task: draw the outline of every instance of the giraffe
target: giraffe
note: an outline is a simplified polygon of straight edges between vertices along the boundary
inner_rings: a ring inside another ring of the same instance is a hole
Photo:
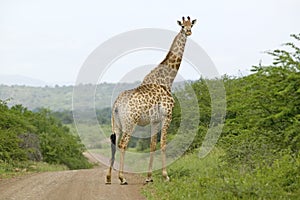
[[[110,136],[111,142],[112,157],[110,161],[110,165],[106,177],[106,184],[111,184],[111,174],[115,158],[117,137],[122,135],[119,142],[118,146],[120,150],[120,166],[118,175],[122,186],[128,184],[123,174],[124,168],[124,161],[125,151],[129,142],[130,137],[136,125],[143,126],[150,124],[151,126],[150,158],[147,177],[145,181],[146,183],[153,182],[152,175],[153,157],[156,149],[157,137],[157,133],[161,127],[161,145],[162,167],[162,175],[166,181],[169,181],[169,177],[166,169],[166,138],[168,129],[172,119],[172,110],[174,106],[174,100],[171,93],[171,88],[180,66],[182,59],[187,37],[192,34],[191,29],[196,22],[196,20],[191,20],[188,15],[187,20],[182,16],[182,21],[176,21],[181,28],[181,29],[175,38],[164,60],[145,77],[140,85],[136,88],[122,92],[115,101],[112,108],[112,135]]]

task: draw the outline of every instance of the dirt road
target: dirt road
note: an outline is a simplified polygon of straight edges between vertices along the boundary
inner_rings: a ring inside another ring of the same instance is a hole
[[[107,168],[102,165],[96,168],[88,170],[76,170],[72,171],[50,172],[29,175],[19,178],[4,180],[0,181],[0,199],[3,200],[95,200],[121,200],[138,200],[147,199],[140,193],[143,186],[143,177],[133,174],[127,174],[126,177],[130,185],[121,186],[117,177],[117,172],[113,171],[112,184],[110,185],[105,185],[104,182]]]

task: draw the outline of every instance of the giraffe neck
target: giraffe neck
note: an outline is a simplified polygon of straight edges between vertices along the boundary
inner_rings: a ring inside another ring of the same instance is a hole
[[[174,80],[176,76],[180,66],[187,38],[183,31],[180,31],[175,38],[167,55],[164,60],[145,77],[142,83],[142,85],[151,84],[155,84],[162,85],[168,88],[169,89],[171,89]]]
[[[182,32],[184,31],[180,31],[175,38],[168,53],[166,57],[161,63],[163,65],[167,65],[172,68],[174,68],[178,70],[180,66],[184,50],[187,38],[187,36]]]

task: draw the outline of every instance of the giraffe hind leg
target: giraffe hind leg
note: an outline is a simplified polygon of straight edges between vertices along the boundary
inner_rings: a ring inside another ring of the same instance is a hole
[[[111,142],[111,152],[112,156],[110,162],[110,166],[108,170],[108,172],[106,176],[106,179],[105,184],[111,184],[111,174],[115,159],[116,147],[116,134],[114,133],[110,136]]]
[[[124,176],[124,165],[125,151],[128,145],[130,139],[131,133],[130,131],[130,134],[126,132],[124,132],[121,139],[119,143],[119,147],[121,152],[120,157],[120,164],[119,175],[119,179],[121,183],[121,185],[126,185],[128,184]]]

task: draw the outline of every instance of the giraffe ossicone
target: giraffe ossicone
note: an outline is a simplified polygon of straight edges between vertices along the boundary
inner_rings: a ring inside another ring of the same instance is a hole
[[[117,137],[121,137],[118,145],[121,154],[120,158],[119,179],[122,185],[126,185],[127,183],[123,173],[124,169],[124,161],[125,151],[129,142],[131,134],[137,125],[142,126],[150,124],[151,128],[150,158],[146,183],[153,182],[152,176],[153,158],[156,149],[157,133],[161,127],[161,145],[162,167],[162,174],[165,180],[169,182],[169,179],[166,168],[166,153],[167,131],[170,125],[172,118],[172,110],[174,106],[174,100],[171,93],[171,88],[180,66],[182,60],[187,37],[192,34],[191,30],[196,21],[187,16],[187,21],[183,16],[181,21],[177,21],[179,26],[181,27],[180,31],[176,36],[164,60],[145,77],[140,85],[136,88],[122,92],[114,102],[112,110],[112,125],[111,146],[112,156],[106,178],[106,184],[111,184],[111,176],[115,158],[116,146]]]

